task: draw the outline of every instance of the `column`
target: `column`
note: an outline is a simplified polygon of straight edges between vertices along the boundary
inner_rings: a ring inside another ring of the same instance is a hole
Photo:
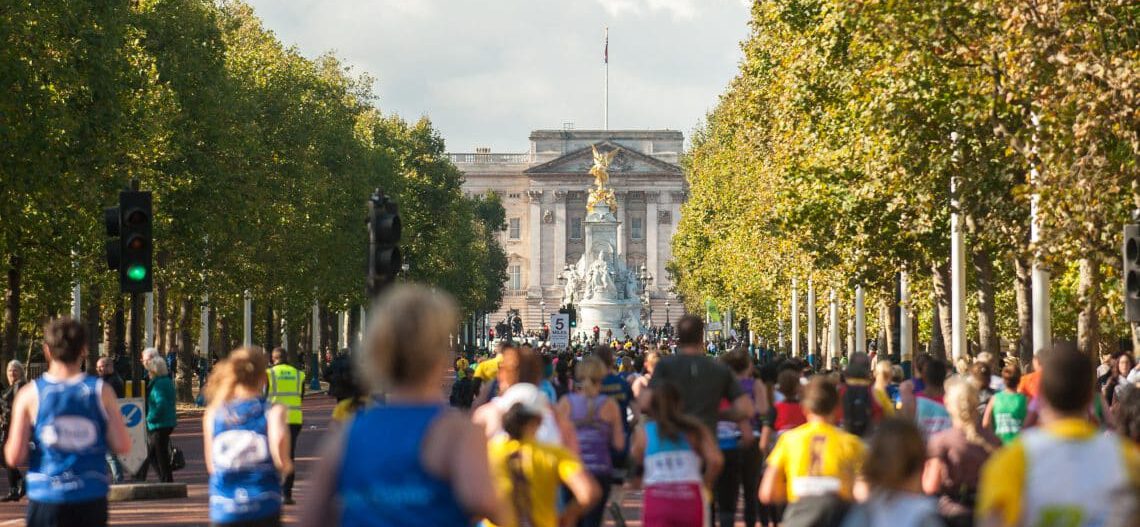
[[[249,290],[245,290],[243,297],[243,346],[252,346],[252,296]]]
[[[624,259],[627,255],[626,248],[627,224],[628,192],[615,192],[617,207],[617,211],[615,211],[615,216],[619,222],[617,229],[617,251]]]
[[[798,280],[794,277],[792,280],[791,305],[791,357],[797,357],[799,352],[799,308],[798,285]]]
[[[906,272],[901,272],[899,280],[900,297],[899,310],[899,344],[900,362],[908,363],[913,360],[911,328],[911,322],[909,304],[910,300],[908,286],[908,277]]]
[[[154,299],[154,292],[144,293],[144,348],[154,347],[155,343]]]
[[[685,192],[681,191],[670,191],[670,203],[668,206],[668,217],[664,225],[668,225],[665,235],[664,252],[659,259],[660,272],[660,276],[667,280],[670,278],[665,270],[666,263],[672,259],[672,245],[671,240],[676,231],[676,227],[679,221],[682,204],[685,198]],[[671,283],[660,282],[661,289],[668,290],[673,284]]]
[[[556,274],[561,273],[567,262],[567,230],[569,226],[568,218],[566,213],[567,207],[567,192],[559,190],[554,192],[554,222],[555,226],[554,243],[554,270]]]
[[[658,246],[659,240],[658,232],[659,224],[658,200],[660,196],[660,192],[645,192],[646,204],[646,213],[643,221],[646,238],[646,265],[648,272],[653,276],[653,281],[650,285],[651,290],[657,289],[663,276],[658,268],[659,264]]]
[[[854,352],[866,353],[866,320],[865,297],[862,285],[856,287],[855,298],[855,335]]]
[[[965,303],[965,259],[964,236],[962,229],[962,219],[956,211],[960,208],[957,192],[957,176],[952,175],[950,179],[951,211],[950,223],[951,249],[951,307],[952,329],[950,337],[951,357],[955,365],[966,351],[965,319],[966,314]],[[955,132],[952,136],[952,141],[956,142],[957,136]],[[952,157],[957,161],[957,152]]]
[[[831,368],[832,360],[839,356],[840,341],[839,320],[839,309],[837,292],[831,288],[830,293],[829,326],[829,343],[828,347],[827,360],[825,364],[825,369]]]
[[[209,298],[208,294],[203,294],[200,312],[200,322],[199,353],[200,356],[208,356],[210,331],[209,318],[210,311],[208,302]]]
[[[809,356],[813,355],[817,353],[817,325],[816,298],[813,281],[809,278],[808,283],[807,315],[808,333],[808,337],[807,352]]]
[[[531,296],[541,295],[541,266],[542,256],[541,252],[542,204],[541,205],[543,192],[539,190],[531,190],[526,193],[530,204],[529,209],[528,229],[529,243],[529,255],[528,290]]]

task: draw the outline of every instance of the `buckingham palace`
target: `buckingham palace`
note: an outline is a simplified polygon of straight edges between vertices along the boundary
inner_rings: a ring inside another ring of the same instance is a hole
[[[583,228],[589,190],[594,178],[589,172],[593,162],[593,150],[618,151],[609,168],[617,206],[615,215],[618,219],[617,254],[624,255],[626,265],[643,276],[650,307],[649,320],[655,326],[663,326],[668,316],[675,319],[683,310],[673,293],[666,265],[671,256],[671,242],[686,194],[686,184],[678,161],[683,151],[683,133],[670,130],[538,130],[531,132],[529,153],[498,153],[480,147],[473,153],[449,153],[450,160],[465,174],[464,190],[471,196],[495,191],[501,198],[506,211],[507,229],[499,235],[508,259],[508,278],[500,311],[489,315],[491,324],[505,319],[509,310],[517,310],[526,328],[539,328],[543,319],[560,307],[564,289],[560,281],[567,266],[578,261],[586,249]]]

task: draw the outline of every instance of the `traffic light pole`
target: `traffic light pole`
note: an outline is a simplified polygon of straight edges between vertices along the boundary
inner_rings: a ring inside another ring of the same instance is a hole
[[[131,310],[129,331],[131,344],[129,354],[132,366],[131,371],[131,380],[135,391],[139,390],[139,382],[142,378],[141,371],[141,366],[142,337],[141,324],[143,315],[142,302],[142,295],[138,293],[130,293],[130,308]],[[140,396],[136,392],[135,396]]]

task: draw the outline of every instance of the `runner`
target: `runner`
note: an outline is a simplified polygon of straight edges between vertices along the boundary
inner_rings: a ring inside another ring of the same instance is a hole
[[[1028,408],[1028,397],[1016,391],[1016,387],[1020,381],[1021,376],[1020,367],[1016,364],[1009,364],[1002,371],[1002,378],[1004,382],[1004,389],[993,396],[986,408],[983,418],[983,427],[993,431],[1003,444],[1008,444],[1014,440],[1021,431],[1027,416]]]
[[[293,472],[293,464],[289,455],[290,441],[286,406],[270,405],[262,395],[267,379],[263,373],[267,367],[267,357],[262,349],[254,347],[243,347],[232,352],[215,366],[206,388],[207,408],[203,417],[204,463],[209,474],[210,520],[214,526],[267,527],[280,525],[282,500],[280,475]]]
[[[989,431],[978,429],[978,390],[971,380],[959,378],[950,382],[945,398],[945,404],[952,420],[952,428],[940,432],[930,437],[928,445],[928,458],[923,477],[923,488],[929,494],[939,496],[939,512],[947,521],[949,527],[968,527],[973,525],[973,516],[981,467],[993,452],[1001,446],[1000,440]]]
[[[874,375],[873,394],[884,417],[889,418],[893,417],[896,412],[894,400],[898,392],[898,386],[893,383],[894,375],[894,367],[889,359],[881,358],[876,364],[874,368]]]
[[[535,435],[541,425],[546,404],[545,397],[531,384],[518,384],[507,391],[514,393],[526,388],[525,396],[505,392],[504,396],[516,401],[503,416],[503,425],[507,436],[494,438],[489,445],[490,461],[494,477],[494,486],[510,505],[508,521],[488,522],[492,527],[552,527],[573,525],[600,500],[602,490],[576,456],[563,448],[536,441]],[[557,505],[559,485],[565,485],[574,499],[567,503],[559,513]]]
[[[757,521],[759,474],[761,462],[759,451],[759,414],[768,412],[767,396],[762,383],[756,383],[752,373],[752,363],[746,351],[738,349],[722,355],[722,361],[732,370],[740,385],[741,390],[751,398],[756,412],[753,416],[737,421],[721,420],[717,426],[717,440],[724,459],[724,466],[715,487],[717,517],[719,525],[732,527],[735,519],[738,497],[743,488],[745,524],[749,527],[753,527]],[[727,408],[728,400],[721,403]]]
[[[323,448],[308,498],[304,507],[301,525],[309,527],[382,525],[436,527],[466,525],[482,517],[503,522],[507,511],[492,485],[485,436],[462,412],[450,410],[440,390],[439,380],[447,375],[452,363],[449,337],[458,323],[458,311],[452,298],[417,285],[398,285],[388,290],[374,306],[363,351],[354,355],[356,370],[371,391],[387,390],[386,404],[363,409],[341,432],[332,431]]]
[[[560,413],[568,415],[574,424],[578,438],[582,462],[601,486],[601,498],[595,506],[586,512],[579,524],[583,527],[596,527],[602,525],[603,517],[610,492],[610,485],[613,473],[612,451],[623,451],[626,445],[620,408],[612,398],[600,394],[602,383],[606,375],[606,368],[603,362],[595,357],[589,357],[578,365],[575,377],[579,386],[579,392],[569,394],[558,402]]]
[[[9,433],[4,448],[5,458],[12,467],[29,461],[29,468],[25,477],[29,502],[26,514],[26,526],[95,527],[107,525],[109,478],[105,455],[108,449],[123,456],[130,451],[130,440],[113,391],[98,378],[84,374],[79,366],[88,353],[86,333],[81,324],[67,316],[48,322],[44,328],[43,354],[49,364],[46,372],[33,382],[24,386],[15,396]],[[29,460],[29,442],[34,444]]]
[[[939,518],[935,499],[923,495],[921,481],[926,454],[922,433],[912,421],[900,418],[892,418],[882,421],[872,438],[863,471],[870,489],[870,498],[865,502],[853,508],[844,520],[842,527],[943,527],[945,523]]]
[[[766,503],[789,503],[783,518],[784,527],[838,525],[855,496],[855,489],[865,449],[859,438],[835,426],[836,416],[840,402],[836,384],[818,375],[805,388],[803,403],[808,422],[782,435],[767,460],[768,464],[760,488],[760,500]]]
[[[708,505],[704,494],[715,482],[722,467],[723,460],[712,435],[703,424],[691,417],[681,413],[681,394],[671,382],[657,386],[648,410],[650,420],[637,428],[633,436],[630,457],[634,467],[633,474],[641,474],[640,481],[635,479],[634,486],[643,486],[642,527],[702,527],[708,525]]]
[[[1136,445],[1116,435],[1100,433],[1087,417],[1094,390],[1094,369],[1089,357],[1072,348],[1046,348],[1039,353],[1037,362],[1042,365],[1040,377],[1040,427],[1027,431],[993,456],[983,469],[978,506],[978,518],[981,526],[1010,527],[1024,525],[1100,526],[1107,525],[1133,525],[1138,513],[1137,498],[1140,493],[1140,453]]]
[[[923,374],[925,382],[925,390],[921,393],[909,394],[903,391],[902,397],[910,402],[904,403],[904,407],[914,408],[916,422],[928,438],[941,431],[951,427],[950,416],[943,403],[944,387],[946,376],[948,372],[946,363],[935,358],[929,358],[925,364]]]

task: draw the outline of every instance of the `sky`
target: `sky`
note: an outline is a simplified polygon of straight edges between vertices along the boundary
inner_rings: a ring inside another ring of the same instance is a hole
[[[449,152],[473,152],[476,146],[488,146],[495,152],[526,152],[531,129],[560,129],[569,121],[577,129],[602,129],[605,78],[603,52],[605,27],[609,26],[609,128],[614,129],[670,129],[683,131],[687,139],[735,75],[742,54],[739,43],[748,36],[749,0],[246,0],[278,38],[310,58],[331,51],[359,72],[375,77],[379,108],[413,121],[426,115],[443,135]]]

